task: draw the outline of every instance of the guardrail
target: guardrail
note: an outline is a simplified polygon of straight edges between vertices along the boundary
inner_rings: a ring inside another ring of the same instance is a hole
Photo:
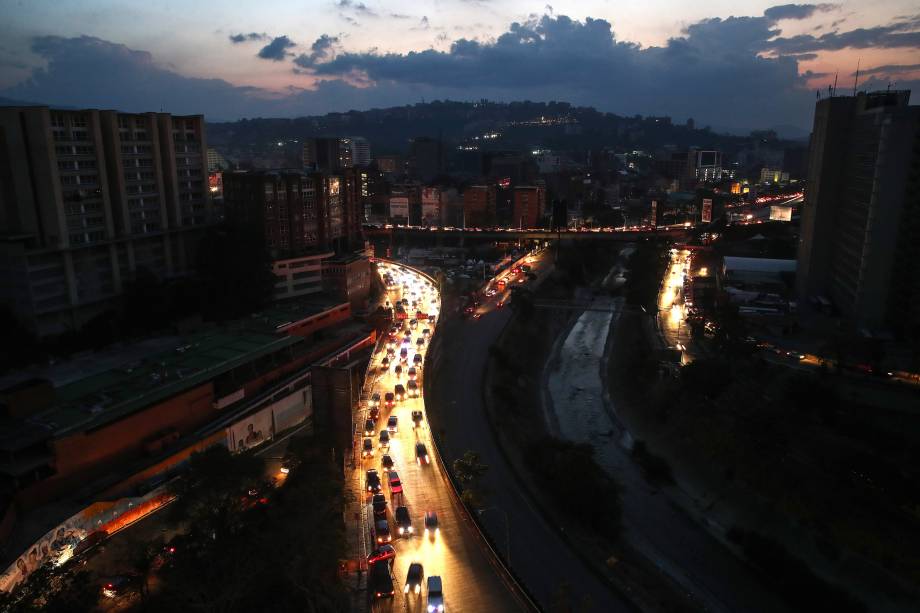
[[[441,455],[436,433],[430,428],[432,447],[439,468],[444,474],[449,485],[456,505],[465,518],[474,528],[481,542],[488,551],[490,561],[498,571],[504,583],[523,606],[533,611],[542,611],[535,600],[499,554],[491,538],[482,528],[479,522],[462,501],[461,490]],[[439,313],[428,349],[425,353],[423,372],[428,372],[429,358],[440,351],[441,336],[435,332],[442,326],[442,313]],[[437,282],[429,275],[413,267],[397,262],[381,258],[374,258],[390,265],[399,267],[424,277],[437,287]],[[427,385],[431,378],[426,376],[423,385]],[[426,403],[427,393],[423,393],[423,403]]]

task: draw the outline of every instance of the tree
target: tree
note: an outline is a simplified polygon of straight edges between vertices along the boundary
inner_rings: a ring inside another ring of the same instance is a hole
[[[520,317],[522,321],[529,321],[533,316],[535,307],[533,293],[529,290],[525,288],[514,286],[511,291],[510,305],[515,314]]]
[[[260,459],[250,454],[232,455],[226,447],[218,445],[192,455],[188,471],[170,486],[177,499],[171,506],[170,511],[175,518],[188,521],[192,531],[212,536],[235,532],[240,528],[243,512],[252,504],[247,495],[250,490],[262,488],[264,465]]]
[[[462,489],[461,495],[465,503],[471,506],[479,506],[483,493],[480,489],[480,481],[487,471],[489,466],[480,462],[478,453],[471,450],[467,450],[462,457],[455,460],[452,465],[454,477]]]

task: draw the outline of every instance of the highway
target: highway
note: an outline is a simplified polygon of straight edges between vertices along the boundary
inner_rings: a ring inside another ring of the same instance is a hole
[[[475,450],[489,469],[483,481],[490,511],[482,514],[482,523],[503,556],[510,548],[511,568],[542,607],[550,608],[564,589],[577,605],[573,610],[605,612],[633,610],[630,605],[587,567],[537,509],[533,507],[528,496],[520,487],[515,475],[505,461],[491,432],[483,406],[482,381],[489,350],[511,316],[510,308],[496,308],[496,301],[507,298],[501,294],[476,309],[480,317],[451,322],[442,333],[443,349],[432,384],[430,402],[438,407],[438,428],[443,429],[441,451],[445,459],[459,457],[467,450]],[[534,273],[543,277],[551,266],[549,254],[545,252],[532,263]]]
[[[659,293],[658,302],[658,325],[665,343],[668,347],[675,348],[681,351],[681,363],[685,364],[693,360],[695,356],[689,328],[686,321],[687,311],[684,293],[684,281],[689,278],[691,263],[691,251],[685,250],[671,250],[670,262],[665,272]]]
[[[427,327],[433,335],[436,326],[420,322],[417,328],[410,330],[410,341],[405,343],[402,329],[393,336],[399,341],[387,367],[381,365],[386,353],[382,347],[373,355],[368,369],[369,393],[379,393],[381,400],[380,416],[375,426],[376,431],[386,428],[388,417],[392,415],[398,418],[398,432],[393,435],[388,450],[402,484],[403,494],[393,494],[387,484],[386,473],[380,463],[384,451],[378,447],[379,434],[373,435],[374,455],[362,461],[362,474],[368,469],[378,469],[388,503],[387,516],[396,553],[392,568],[396,594],[393,599],[379,599],[371,605],[373,611],[426,611],[426,590],[423,584],[420,594],[402,594],[409,563],[421,562],[425,576],[438,575],[442,577],[446,611],[521,611],[525,609],[506,584],[478,533],[460,507],[433,449],[422,392],[424,369],[418,375],[419,397],[397,401],[392,409],[386,408],[385,395],[398,384],[408,387],[408,367],[412,365],[415,353],[425,354],[429,342],[419,347],[416,343]],[[440,300],[436,290],[427,285],[423,277],[412,270],[380,262],[377,271],[393,275],[398,287],[388,291],[388,298],[392,304],[403,298],[420,300],[418,308],[428,314],[438,315]],[[408,507],[414,532],[412,536],[397,537],[394,514],[397,504]],[[424,514],[429,511],[436,512],[441,533],[432,538],[424,536]],[[417,463],[415,448],[417,441],[426,444],[431,464],[427,465]],[[402,348],[406,348],[408,357],[399,376],[395,372]],[[425,416],[419,428],[413,428],[412,411],[422,411]],[[370,530],[373,512],[368,503],[365,515],[365,524]],[[367,403],[362,403],[361,412],[367,414]],[[364,419],[360,419],[358,426],[364,428]],[[402,281],[409,285],[403,292]],[[417,309],[406,308],[413,315]]]

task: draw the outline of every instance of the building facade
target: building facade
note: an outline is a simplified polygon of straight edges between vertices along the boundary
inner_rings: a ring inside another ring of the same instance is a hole
[[[113,307],[124,286],[143,267],[163,279],[190,274],[200,236],[214,219],[205,160],[206,142],[203,117],[148,113],[135,114],[94,110],[60,110],[37,106],[0,108],[0,299],[40,337],[72,330]]]
[[[829,299],[852,324],[870,330],[885,329],[903,333],[920,327],[920,277],[915,264],[920,251],[920,106],[908,106],[910,91],[889,91],[828,98],[817,102],[809,155],[808,180],[803,207],[798,258],[797,290],[801,300]]]
[[[463,193],[463,208],[466,227],[489,226],[494,222],[496,211],[496,187],[492,185],[473,185],[466,188]]]
[[[537,227],[537,223],[545,213],[545,189],[540,186],[518,186],[514,188],[513,199],[512,227],[525,229]]]

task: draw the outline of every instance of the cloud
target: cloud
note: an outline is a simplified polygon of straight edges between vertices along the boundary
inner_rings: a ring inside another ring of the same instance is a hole
[[[801,20],[810,17],[817,12],[828,12],[837,9],[839,5],[831,4],[786,4],[768,8],[764,11],[764,15],[772,20],[777,21],[786,19],[791,20]]]
[[[274,61],[281,61],[292,54],[288,49],[298,46],[285,35],[283,35],[273,38],[271,42],[263,47],[257,54],[259,58]]]
[[[230,41],[235,44],[252,41],[259,41],[266,40],[270,37],[265,33],[261,33],[251,32],[247,34],[242,33],[232,34],[229,37]]]
[[[398,13],[390,13],[389,16],[390,17],[394,19],[411,19],[411,16],[406,14]]]
[[[920,64],[899,64],[897,65],[884,65],[866,69],[860,69],[859,73],[861,76],[878,75],[890,76],[893,75],[920,72]],[[855,71],[849,76],[855,76]]]
[[[339,0],[335,5],[341,10],[352,11],[356,14],[368,17],[378,17],[377,13],[368,7],[362,2],[356,2],[353,0]]]
[[[127,111],[157,110],[161,106],[175,113],[206,113],[210,119],[232,119],[247,116],[291,116],[410,103],[419,99],[563,100],[620,114],[671,115],[736,129],[785,124],[808,127],[814,107],[814,93],[807,83],[814,73],[801,73],[801,61],[813,59],[819,47],[860,44],[871,30],[875,41],[914,35],[909,17],[873,29],[833,32],[834,40],[823,37],[782,37],[774,18],[765,16],[699,20],[659,47],[645,47],[615,38],[610,22],[600,19],[576,20],[563,15],[546,15],[511,24],[494,39],[459,38],[442,47],[399,53],[346,51],[339,37],[325,33],[295,55],[291,50],[295,44],[283,36],[275,57],[293,57],[291,68],[300,75],[298,83],[310,83],[310,89],[290,88],[280,92],[231,84],[223,80],[187,77],[157,63],[149,53],[93,37],[66,38],[50,36],[34,39],[33,50],[45,63],[20,85],[0,91],[0,96],[64,105],[123,109]],[[899,68],[878,69],[877,75],[894,74]],[[908,67],[900,75],[911,76]],[[904,79],[898,87],[911,85]]]
[[[920,18],[906,18],[887,25],[856,29],[844,32],[834,31],[818,36],[804,34],[785,38],[779,37],[766,43],[765,49],[781,54],[793,54],[837,50],[848,48],[862,49],[869,48],[905,48],[920,49]]]
[[[310,53],[297,56],[293,61],[296,65],[302,68],[312,68],[318,63],[325,60],[331,59],[334,53],[334,48],[341,40],[337,37],[323,34],[312,43]]]
[[[423,16],[420,20],[418,25],[410,29],[413,30],[427,30],[430,28],[430,24],[429,20],[427,16]]]

